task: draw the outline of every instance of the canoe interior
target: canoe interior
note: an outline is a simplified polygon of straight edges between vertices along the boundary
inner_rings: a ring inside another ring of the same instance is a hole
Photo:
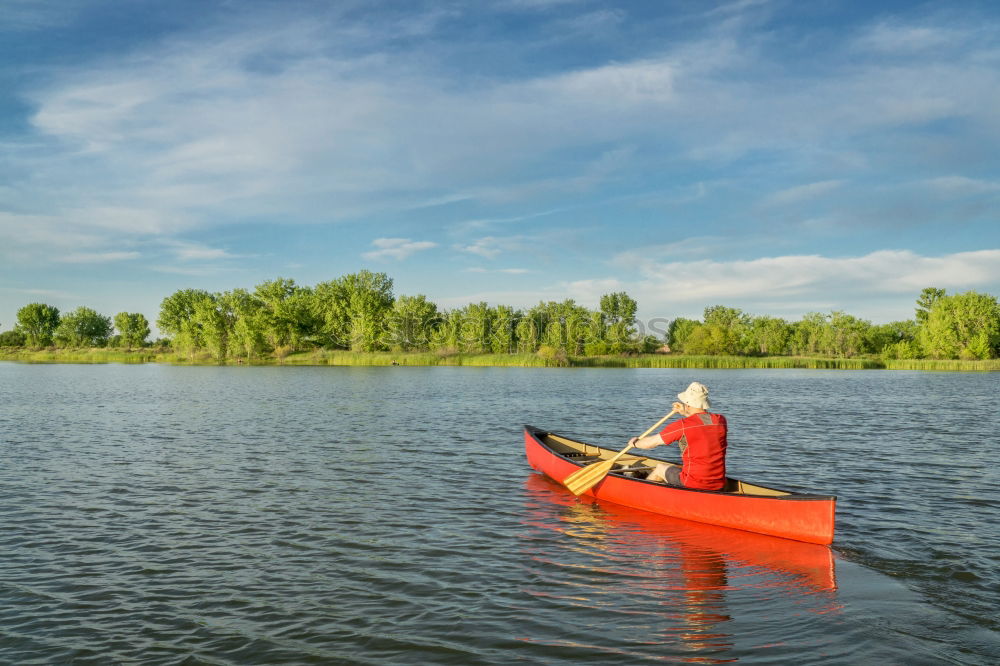
[[[535,436],[554,452],[567,458],[584,465],[613,457],[617,451],[580,442],[549,433],[536,432]],[[674,466],[674,463],[640,455],[625,454],[616,464],[610,473],[632,476],[637,472],[641,473],[661,463]],[[738,479],[727,478],[727,483],[722,492],[744,495],[765,496],[789,496],[795,493],[749,483]]]

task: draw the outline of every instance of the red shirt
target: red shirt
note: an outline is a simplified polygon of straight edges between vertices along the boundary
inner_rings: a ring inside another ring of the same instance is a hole
[[[727,446],[727,423],[725,417],[720,414],[704,412],[687,417],[670,424],[660,432],[660,437],[666,445],[676,441],[681,449],[683,465],[680,478],[685,487],[709,490],[722,490],[725,484],[725,457]]]

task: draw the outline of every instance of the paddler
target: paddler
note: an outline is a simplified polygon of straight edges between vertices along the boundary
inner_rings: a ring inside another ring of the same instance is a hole
[[[651,449],[663,444],[667,445],[677,442],[681,451],[683,467],[661,463],[648,475],[647,480],[703,490],[722,490],[726,484],[725,459],[727,444],[727,423],[724,415],[710,413],[711,404],[708,398],[708,387],[698,382],[692,382],[687,389],[678,395],[679,402],[673,403],[673,409],[684,418],[671,422],[659,433],[640,438],[633,437],[628,443],[640,449]]]

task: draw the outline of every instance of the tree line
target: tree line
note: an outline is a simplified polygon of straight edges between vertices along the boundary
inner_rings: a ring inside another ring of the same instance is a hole
[[[847,358],[875,355],[888,359],[918,359],[922,358],[975,360],[997,358],[1000,354],[1000,305],[994,296],[973,291],[948,295],[944,289],[925,288],[917,299],[914,319],[877,325],[840,311],[807,314],[796,323],[772,316],[752,316],[736,308],[713,306],[706,308],[702,320],[673,319],[668,334],[671,350],[687,354],[785,356],[827,356]]]
[[[153,343],[185,354],[207,353],[219,360],[257,358],[319,348],[365,352],[530,353],[559,357],[643,353],[661,350],[694,355],[809,356],[853,357],[871,355],[902,359],[925,358],[989,359],[1000,355],[1000,309],[996,297],[972,291],[948,295],[943,289],[925,288],[917,299],[914,319],[878,325],[841,312],[810,313],[794,323],[778,317],[751,315],[737,308],[716,305],[706,308],[701,320],[683,318],[636,321],[638,305],[625,291],[602,295],[597,309],[588,309],[572,300],[541,302],[528,310],[482,302],[455,309],[442,309],[422,295],[394,295],[390,276],[364,270],[309,287],[286,278],[265,281],[251,290],[241,288],[219,293],[187,288],[163,298],[156,326],[168,337]],[[63,315],[52,305],[31,303],[18,310],[15,329],[0,334],[0,346],[140,347],[149,345],[150,326],[143,314],[120,312],[112,319],[84,306]]]

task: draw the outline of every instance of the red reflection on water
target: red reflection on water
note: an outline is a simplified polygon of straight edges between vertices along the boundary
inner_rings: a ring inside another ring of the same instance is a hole
[[[786,598],[805,597],[809,603],[791,602],[813,613],[826,613],[836,609],[834,558],[830,547],[687,521],[633,509],[587,496],[577,497],[544,475],[530,474],[525,483],[527,511],[526,524],[534,529],[560,532],[559,548],[584,556],[584,564],[555,550],[530,554],[537,563],[564,569],[568,580],[562,602],[603,609],[613,605],[614,612],[647,615],[651,603],[660,608],[658,626],[634,642],[640,645],[674,644],[686,654],[682,661],[719,663],[727,660],[725,653],[732,645],[732,637],[723,629],[731,617],[726,595],[736,590],[765,588],[760,597],[773,596],[773,589],[784,590]],[[538,597],[554,597],[556,593],[527,590]],[[617,579],[612,597],[606,580]],[[579,645],[568,639],[561,645]]]

